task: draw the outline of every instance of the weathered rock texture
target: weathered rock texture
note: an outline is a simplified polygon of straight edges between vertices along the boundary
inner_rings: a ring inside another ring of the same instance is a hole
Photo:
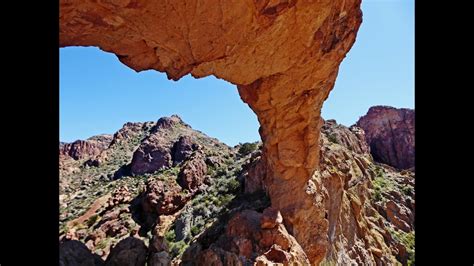
[[[112,140],[112,135],[100,135],[86,140],[78,140],[71,143],[65,143],[62,145],[60,145],[60,156],[70,157],[75,160],[81,160],[79,159],[89,158],[100,154],[100,152],[108,147]]]
[[[320,166],[320,178],[324,186],[325,198],[324,202],[328,223],[328,252],[325,260],[341,265],[395,265],[399,262],[406,266],[408,258],[413,260],[414,212],[414,177],[412,172],[408,171],[399,172],[387,166],[374,163],[364,141],[364,132],[359,128],[354,126],[347,128],[331,120],[324,123],[320,143],[321,147]],[[409,258],[407,249],[411,254]]]
[[[362,17],[359,0],[328,0],[314,1],[288,0],[170,1],[152,1],[134,0],[112,1],[62,0],[60,4],[60,47],[76,45],[85,46],[97,46],[106,51],[115,53],[121,62],[138,71],[150,69],[166,72],[169,78],[176,80],[189,73],[196,77],[214,75],[237,85],[242,98],[257,115],[261,125],[260,132],[264,145],[263,150],[268,169],[265,181],[274,207],[281,210],[288,231],[293,234],[306,252],[310,261],[318,263],[326,254],[328,222],[324,215],[322,197],[323,185],[317,177],[312,178],[318,166],[319,157],[318,146],[319,131],[321,124],[319,119],[321,106],[334,85],[339,65],[354,42]]]
[[[184,163],[178,176],[178,182],[182,188],[193,192],[197,190],[199,186],[203,183],[205,176],[207,172],[207,166],[205,162],[205,155],[202,153],[198,153],[195,157],[188,161]]]
[[[171,214],[175,212],[179,209],[183,207],[186,202],[189,198],[188,194],[183,193],[181,188],[175,183],[171,182],[167,182],[157,181],[152,179],[147,182],[146,191],[144,192],[143,205],[144,211],[149,212],[154,212],[158,214]]]
[[[385,106],[374,106],[369,109],[366,115],[360,118],[356,124],[360,127],[364,129],[366,136],[367,142],[370,146],[371,153],[376,161],[390,165],[399,169],[406,169],[414,167],[415,153],[415,111],[411,109],[401,108],[401,109]]]
[[[309,265],[308,259],[301,247],[293,236],[289,234],[282,222],[281,216],[278,211],[272,209],[262,214],[253,210],[244,210],[234,215],[228,222],[225,230],[216,241],[206,249],[202,249],[201,245],[198,243],[187,251],[194,255],[183,256],[183,265],[292,265]]]

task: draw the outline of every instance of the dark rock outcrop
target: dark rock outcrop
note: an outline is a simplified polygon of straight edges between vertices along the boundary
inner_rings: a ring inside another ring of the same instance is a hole
[[[106,266],[144,266],[146,262],[147,254],[148,250],[145,244],[142,240],[132,237],[127,237],[118,243],[111,251],[105,263]]]
[[[60,254],[59,261],[59,266],[100,266],[105,264],[98,255],[92,254],[90,250],[86,246],[86,245],[81,242],[77,240],[67,240],[59,244],[59,250]]]
[[[139,175],[149,173],[153,173],[159,170],[168,168],[172,166],[172,159],[170,142],[158,134],[154,134],[144,141],[142,143],[133,155],[133,158],[131,164],[131,175]]]
[[[370,146],[371,153],[375,161],[387,164],[400,169],[406,169],[414,167],[415,149],[415,111],[411,109],[401,108],[399,109],[386,106],[374,106],[369,109],[366,115],[360,118],[356,124],[364,130],[367,142]]]
[[[143,201],[142,205],[145,212],[150,212],[155,213],[159,215],[166,214],[164,215],[172,214],[184,206],[189,197],[175,182],[167,182],[159,181],[155,179],[152,179],[147,182],[146,187],[146,191],[144,192]]]
[[[172,151],[173,162],[175,165],[180,163],[190,158],[194,150],[198,149],[198,145],[194,142],[190,136],[181,136],[178,141],[174,144]]]
[[[185,162],[178,176],[178,184],[184,189],[186,189],[192,192],[196,191],[200,185],[204,182],[204,178],[207,172],[207,166],[205,162],[205,157],[203,153],[198,153],[190,160]]]

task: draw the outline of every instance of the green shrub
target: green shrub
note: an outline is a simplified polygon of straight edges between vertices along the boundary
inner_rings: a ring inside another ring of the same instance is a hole
[[[339,140],[338,142],[336,135],[331,134],[331,135],[328,136],[328,140],[333,143],[338,144],[339,144]]]
[[[227,168],[225,167],[220,167],[216,169],[216,176],[223,176],[227,174]]]
[[[234,197],[232,194],[227,194],[223,195],[220,195],[219,197],[220,205],[218,205],[219,207],[224,206],[231,202]]]
[[[200,228],[198,226],[195,226],[191,227],[191,234],[194,236],[198,235],[200,232]]]
[[[89,219],[88,219],[86,223],[88,227],[90,227],[96,223],[99,217],[97,214],[92,215]]]
[[[401,188],[401,189],[403,193],[407,196],[409,196],[413,195],[413,188],[410,186],[406,185]]]
[[[228,191],[231,192],[237,192],[240,187],[240,183],[237,179],[233,178],[229,180],[228,181],[226,185]]]
[[[376,177],[384,177],[384,173],[383,169],[379,166],[377,166],[379,165],[375,166],[375,169]]]
[[[103,238],[105,239],[100,240],[98,244],[95,247],[96,250],[101,250],[105,248],[106,248],[107,244],[108,246],[109,239],[107,238]]]
[[[248,143],[248,142],[241,145],[238,152],[241,156],[245,156],[251,153],[257,149],[258,145],[257,143]]]
[[[376,189],[373,194],[373,198],[375,202],[379,202],[382,201],[383,198],[380,190]]]
[[[188,246],[188,244],[182,240],[181,241],[169,243],[169,245],[170,255],[174,258],[182,255]]]
[[[406,247],[408,255],[407,265],[415,265],[415,232],[413,231],[408,233],[401,231],[397,231],[393,229],[390,227],[388,227],[388,230],[392,236],[392,237],[395,241],[400,243]]]
[[[171,229],[165,233],[165,239],[170,243],[175,241],[176,237],[176,235],[174,229]]]

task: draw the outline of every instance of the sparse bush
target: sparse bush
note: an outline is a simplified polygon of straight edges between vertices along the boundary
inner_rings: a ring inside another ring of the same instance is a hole
[[[392,237],[395,241],[404,245],[407,250],[408,256],[407,265],[415,265],[415,232],[413,231],[408,233],[401,231],[394,230],[393,228],[389,227],[388,226],[388,230]]]
[[[216,176],[223,176],[227,174],[227,168],[223,167],[219,167],[216,171]]]
[[[208,164],[207,169],[207,175],[211,176],[214,175],[215,171],[215,167],[213,166],[209,166]]]
[[[240,187],[240,182],[236,179],[233,178],[231,179],[227,182],[227,190],[230,192],[237,192]]]
[[[222,195],[219,197],[220,205],[218,205],[219,207],[227,205],[227,204],[231,202],[234,197],[234,196],[230,194],[225,194],[227,195]]]
[[[336,136],[336,135],[331,134],[331,135],[328,136],[328,140],[333,143],[338,144],[339,144],[339,142]]]
[[[109,239],[107,238],[103,238],[105,239],[100,240],[98,244],[95,247],[96,250],[100,250],[104,249],[107,245],[109,241]]]
[[[198,235],[200,232],[200,228],[196,226],[192,226],[194,227],[191,227],[191,234],[194,236]]]
[[[188,246],[188,244],[182,240],[181,241],[175,242],[169,244],[169,248],[171,255],[173,258],[182,255]]]
[[[413,195],[413,188],[410,186],[406,185],[401,188],[401,189],[403,193],[407,196],[409,196]]]
[[[247,143],[249,142],[242,144],[239,149],[239,151],[238,151],[241,156],[245,156],[251,153],[256,150],[258,146],[257,143]]]
[[[380,190],[378,189],[377,188],[374,192],[373,197],[374,201],[377,202],[382,201],[383,198]]]
[[[174,230],[173,228],[171,229],[165,233],[165,239],[170,243],[175,241],[176,237],[176,235]]]
[[[95,214],[93,215],[88,219],[86,223],[88,227],[90,227],[96,223],[99,217],[99,215]]]

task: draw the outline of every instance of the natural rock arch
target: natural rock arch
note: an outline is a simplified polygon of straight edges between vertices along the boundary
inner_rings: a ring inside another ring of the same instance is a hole
[[[273,206],[281,210],[285,224],[304,249],[311,261],[317,264],[326,254],[328,222],[326,216],[326,201],[329,195],[318,177],[320,113],[323,102],[333,88],[339,65],[354,42],[362,19],[359,0],[164,0],[156,1],[134,0],[60,0],[60,46],[97,46],[105,51],[115,53],[121,62],[137,71],[152,69],[167,73],[169,79],[177,80],[190,73],[197,78],[213,75],[237,85],[241,97],[256,113],[261,126],[260,132],[264,145],[264,157],[269,170],[264,182],[270,196]]]

